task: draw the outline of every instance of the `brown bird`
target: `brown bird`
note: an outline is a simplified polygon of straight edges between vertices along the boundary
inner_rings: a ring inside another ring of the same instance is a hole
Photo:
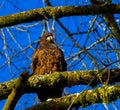
[[[42,74],[40,75],[49,74],[51,73],[54,72],[66,71],[67,69],[67,65],[65,60],[64,57],[62,50],[56,45],[54,39],[52,35],[52,33],[48,32],[46,33],[44,33],[40,40],[40,45],[35,51],[33,54],[32,59],[32,68],[33,74],[37,75]],[[38,96],[38,97],[41,101],[45,101],[49,96],[50,95],[54,97],[54,95],[56,95],[55,97],[61,96],[62,92],[62,90],[58,88],[58,90],[50,91],[50,93],[48,93],[49,89],[49,88],[45,87],[47,88],[43,91],[37,92]]]

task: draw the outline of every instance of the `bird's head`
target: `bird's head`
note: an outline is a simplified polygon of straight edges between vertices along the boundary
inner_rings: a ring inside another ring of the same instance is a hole
[[[46,45],[51,43],[55,43],[55,40],[52,34],[53,33],[48,32],[46,33],[44,33],[40,40],[40,44],[42,44]]]

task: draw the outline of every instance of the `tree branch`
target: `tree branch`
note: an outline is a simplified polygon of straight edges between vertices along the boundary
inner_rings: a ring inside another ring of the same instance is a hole
[[[120,34],[120,29],[117,24],[114,18],[114,15],[111,13],[104,13],[103,16],[107,24],[107,27],[108,25],[110,29],[114,36],[117,40],[119,43],[120,45],[120,36],[119,38]],[[101,1],[99,1],[91,0],[91,1],[95,6],[97,4],[98,5],[102,4],[101,3]],[[107,1],[102,3],[103,4],[111,4],[111,0],[109,0]]]
[[[110,4],[105,4],[105,5],[83,6],[67,6],[53,7],[49,6],[45,8],[43,8],[35,9],[23,12],[18,13],[5,16],[0,17],[0,28],[1,28],[14,25],[21,23],[25,23],[39,20],[42,20],[46,18],[55,18],[53,19],[69,16],[86,15],[104,14],[108,14],[107,13],[111,14],[120,13],[120,5]]]
[[[49,95],[49,91],[56,92],[55,90],[59,89],[57,88],[61,88],[63,89],[64,87],[69,86],[69,87],[76,84],[84,84],[89,85],[93,87],[97,85],[98,84],[102,83],[104,84],[108,79],[108,74],[110,74],[109,80],[109,84],[112,84],[116,82],[120,81],[120,69],[117,69],[113,70],[105,70],[93,71],[89,70],[85,71],[80,71],[64,72],[57,72],[47,75],[42,75],[38,76],[34,75],[29,78],[27,82],[26,80],[26,85],[24,91],[24,93],[28,93],[35,92],[38,90],[41,91],[48,91],[48,95]],[[17,79],[9,81],[8,82],[0,83],[0,99],[5,99],[9,95],[12,90],[12,89],[15,85],[15,83]]]
[[[27,71],[23,71],[25,72],[21,73],[20,77],[16,80],[15,87],[14,86],[10,94],[9,95],[5,105],[3,109],[4,110],[13,110],[17,102],[23,93],[25,85],[25,81],[26,83],[28,76],[29,78],[29,73]]]
[[[120,98],[120,83],[119,85],[113,86],[111,86],[109,87],[105,85],[99,88],[91,90],[86,90],[78,94],[73,94],[68,96],[64,96],[60,98],[58,98],[48,101],[44,102],[27,109],[25,110],[50,110],[48,109],[55,110],[70,110],[71,107],[76,107],[76,108],[81,106],[84,107],[88,106],[92,104],[99,103],[108,103],[117,99],[118,98]]]

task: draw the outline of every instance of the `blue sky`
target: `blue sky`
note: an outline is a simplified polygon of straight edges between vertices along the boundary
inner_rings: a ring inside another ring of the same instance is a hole
[[[105,22],[103,22],[103,19],[101,15],[97,16],[97,15],[91,16],[92,15],[87,16],[76,16],[61,18],[59,20],[68,30],[69,32],[73,34],[77,32],[82,33],[73,35],[74,40],[78,43],[81,48],[81,49],[76,46],[74,46],[74,44],[71,39],[65,31],[61,27],[57,21],[51,19],[48,23],[49,25],[46,30],[51,30],[53,23],[54,25],[57,45],[64,51],[65,58],[68,59],[73,55],[74,55],[83,50],[86,48],[88,51],[89,55],[86,55],[83,51],[80,55],[76,55],[73,59],[67,60],[68,67],[68,71],[79,70],[93,70],[98,69],[105,68],[104,62],[107,65],[117,60],[117,55],[119,54],[118,50],[116,53],[115,49],[119,49],[120,48],[118,44],[115,39],[107,38],[106,37],[106,41],[101,43],[95,44],[94,43],[103,38],[106,34],[106,33],[110,33],[110,31],[106,26]],[[44,19],[43,21],[38,21],[29,23],[19,24],[18,25],[5,28],[2,28],[0,31],[0,82],[4,82],[13,79],[17,78],[23,70],[27,70],[31,72],[30,68],[31,62],[31,57],[33,52],[37,45],[37,44],[34,43],[39,39],[39,35],[40,36],[45,23]],[[25,11],[38,8],[42,8],[45,7],[45,3],[43,1],[45,0],[1,0],[0,3],[0,16],[3,16],[16,13]],[[26,94],[22,96],[22,97],[19,101],[15,109],[16,110],[20,110],[35,104],[39,101],[36,98],[35,94]],[[90,4],[89,0],[59,0],[53,1],[55,0],[50,0],[51,4],[54,6],[61,6],[88,5]],[[71,88],[66,88],[67,93],[74,93],[79,92],[85,89],[92,89],[91,87],[84,85],[78,85],[80,86],[75,86]],[[105,107],[101,104],[95,104],[85,108],[91,110],[98,109],[105,110]],[[109,69],[112,68],[118,68],[119,66],[118,62],[117,62],[112,65],[105,67]],[[112,110],[114,108],[114,104],[110,103],[107,107]],[[115,103],[116,106],[119,107],[120,102],[118,99]],[[1,110],[3,106],[5,102],[6,101],[0,101],[1,108]],[[96,59],[96,63],[91,60],[90,55],[92,55],[93,59]],[[119,0],[113,0],[114,3],[120,4]],[[120,15],[116,15],[116,20],[120,20]],[[93,47],[89,47],[93,45],[96,45]],[[93,32],[92,29],[96,29]],[[93,22],[93,26],[91,25]],[[80,108],[81,110],[84,108]],[[93,20],[96,19],[95,21]],[[91,30],[90,32],[88,31]]]

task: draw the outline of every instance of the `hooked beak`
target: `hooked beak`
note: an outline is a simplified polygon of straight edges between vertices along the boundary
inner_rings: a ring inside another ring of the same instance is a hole
[[[46,39],[47,41],[55,43],[54,42],[54,37],[52,36],[48,36]]]
[[[45,39],[48,41],[52,41],[53,40],[53,36],[49,36]]]

